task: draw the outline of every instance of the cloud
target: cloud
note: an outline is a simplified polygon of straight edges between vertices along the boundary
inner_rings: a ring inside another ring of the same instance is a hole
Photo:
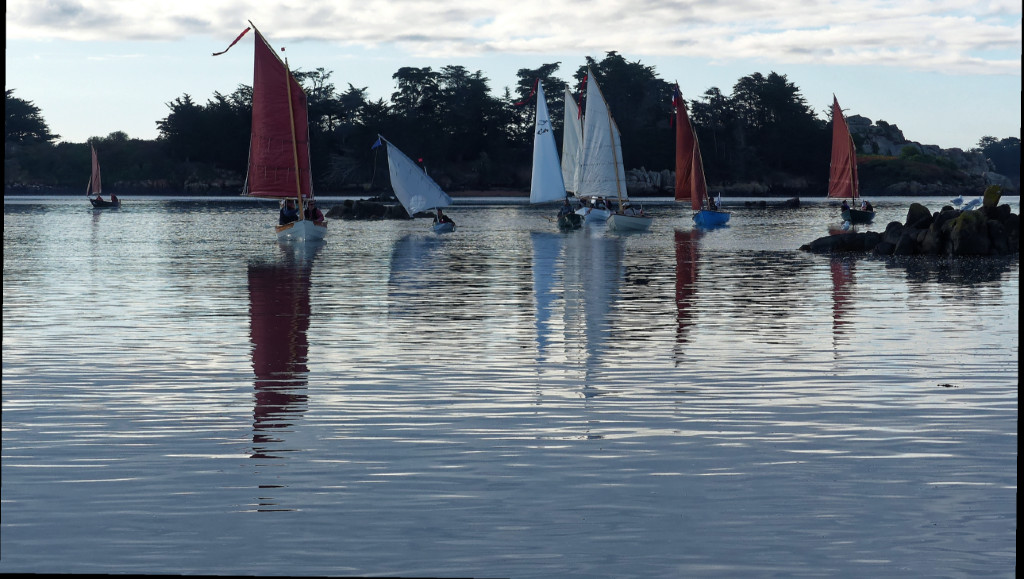
[[[498,53],[520,54],[581,53],[598,56],[612,49],[633,59],[645,56],[687,56],[722,62],[747,58],[771,62],[903,67],[908,69],[963,74],[1021,75],[1021,5],[1013,0],[773,0],[569,0],[556,3],[546,0],[522,0],[504,5],[482,6],[479,0],[427,2],[420,0],[308,0],[304,2],[261,2],[254,5],[236,0],[180,0],[164,3],[123,0],[9,0],[7,7],[7,38],[56,38],[87,41],[136,40],[208,40],[212,46],[231,40],[251,19],[276,44],[314,40],[329,41],[339,46],[392,47],[417,57],[459,58]]]

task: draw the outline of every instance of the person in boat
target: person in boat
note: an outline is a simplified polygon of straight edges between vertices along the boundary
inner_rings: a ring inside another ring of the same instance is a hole
[[[714,206],[715,204],[715,210],[717,211],[721,211],[722,202],[720,192],[715,199]]]
[[[861,210],[869,212],[873,212],[873,206],[866,200],[862,200],[861,206]]]
[[[850,206],[845,199],[842,201],[841,210],[842,212],[846,212],[850,210]]]
[[[104,201],[101,195],[96,195],[95,201],[100,202],[104,202]]]
[[[280,214],[279,224],[282,225],[293,222],[298,220],[298,211],[294,199],[287,199],[281,209]]]
[[[306,205],[305,210],[305,219],[316,223],[320,223],[324,221],[324,216],[321,210],[317,206],[315,200],[310,199]]]
[[[622,214],[629,216],[636,216],[641,214],[641,212],[636,210],[629,202],[624,202],[622,206]]]
[[[562,217],[562,216],[570,214],[574,212],[572,205],[571,205],[568,197],[566,197],[563,205],[560,209],[558,213],[558,217]]]
[[[437,213],[435,217],[435,223],[455,223],[450,217],[446,215],[442,212],[441,208],[437,208]]]
[[[119,202],[119,200],[115,194],[111,194],[110,197],[110,202],[116,204],[120,203]]]

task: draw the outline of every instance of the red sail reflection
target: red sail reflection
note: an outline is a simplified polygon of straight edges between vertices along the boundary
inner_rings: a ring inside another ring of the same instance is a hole
[[[254,432],[253,437],[254,449],[253,458],[276,458],[269,453],[269,447],[282,441],[270,432],[290,427],[297,415],[305,411],[307,402],[306,388],[308,369],[307,365],[308,347],[307,333],[310,322],[310,266],[290,263],[267,265],[250,265],[248,270],[251,322],[252,359],[255,378]]]
[[[698,271],[699,241],[702,232],[698,228],[687,231],[675,230],[676,278],[676,288],[675,297],[677,312],[676,342],[681,345],[687,342],[687,332],[692,320]]]
[[[844,333],[843,326],[847,323],[846,316],[852,304],[852,287],[854,280],[853,260],[833,255],[830,259],[830,267],[832,282],[833,314],[833,345],[836,346],[838,337]]]

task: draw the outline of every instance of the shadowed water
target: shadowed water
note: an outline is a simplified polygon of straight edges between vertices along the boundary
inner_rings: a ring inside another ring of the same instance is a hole
[[[665,200],[646,204],[655,224],[649,233],[619,235],[598,226],[561,234],[550,219],[555,210],[512,203],[461,202],[450,210],[459,230],[437,237],[425,221],[331,222],[326,242],[309,246],[280,245],[273,237],[274,205],[248,200],[123,199],[122,210],[92,211],[84,199],[4,199],[2,572],[457,576],[1009,576],[1015,570],[1019,279],[1018,257],[968,259],[832,257],[797,250],[838,223],[837,210],[822,201],[787,210],[735,206],[728,228],[695,231],[687,208]],[[875,231],[905,217],[909,199],[878,199]],[[926,199],[934,212],[947,200]]]

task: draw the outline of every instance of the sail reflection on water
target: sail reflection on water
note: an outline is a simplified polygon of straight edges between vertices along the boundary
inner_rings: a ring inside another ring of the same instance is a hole
[[[445,285],[448,280],[448,266],[443,251],[443,241],[437,237],[418,233],[404,235],[394,243],[391,254],[391,263],[388,284],[389,327],[394,328],[395,324],[403,320],[435,324],[442,323],[450,318],[449,302],[451,298]],[[416,334],[410,334],[407,338],[413,338]]]
[[[689,340],[690,327],[693,323],[696,298],[696,284],[698,275],[699,241],[702,233],[700,229],[695,228],[687,231],[675,230],[674,235],[674,242],[676,261],[676,283],[675,292],[676,314],[676,337],[677,351],[674,357],[678,366],[684,349]]]
[[[250,301],[250,329],[255,396],[254,401],[253,449],[252,458],[280,458],[278,453],[287,452],[280,437],[307,408],[308,346],[307,334],[310,324],[310,283],[313,260],[323,245],[317,244],[282,244],[283,255],[276,263],[251,263],[248,268],[248,285]]]
[[[608,349],[612,347],[610,312],[622,281],[623,240],[616,236],[604,236],[583,231],[564,234],[532,232],[534,290],[536,301],[536,326],[539,363],[562,363],[566,367],[581,369],[585,391],[595,381],[603,362],[607,360]]]
[[[830,259],[830,269],[832,284],[832,331],[834,355],[838,355],[843,336],[848,331],[844,327],[849,321],[847,317],[852,306],[852,287],[854,283],[854,258],[832,255]]]

